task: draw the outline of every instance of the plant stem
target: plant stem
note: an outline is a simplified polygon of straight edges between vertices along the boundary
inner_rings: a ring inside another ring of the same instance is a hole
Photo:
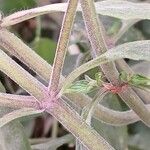
[[[136,115],[133,110],[123,111],[122,112],[113,110],[104,106],[99,104],[97,107],[94,117],[99,120],[108,124],[115,126],[122,126],[130,124],[136,122],[140,120],[138,116],[137,117],[137,113]],[[74,106],[75,109],[80,112],[84,107],[85,106],[89,104],[92,100],[92,99],[87,96],[83,95],[77,95],[73,94],[71,95],[67,95],[71,101],[73,106]],[[149,111],[150,109],[150,105],[144,105],[146,106]],[[77,108],[76,109],[76,104],[79,107]],[[70,104],[70,101],[69,102]]]
[[[118,126],[126,125],[139,121],[139,117],[131,110],[122,112],[113,110],[105,107],[99,104],[94,115],[95,118],[104,122],[111,125]],[[37,108],[39,107],[39,103],[37,103],[36,99],[32,96],[25,96],[10,94],[0,93],[0,97],[1,101],[0,102],[0,106],[14,108]],[[78,104],[78,108],[81,110],[84,106],[88,105],[92,100],[87,96],[79,94],[68,94],[66,95],[70,98],[69,103],[74,102],[72,103]],[[149,111],[150,109],[150,104],[149,105],[145,105]],[[75,105],[73,104],[72,104],[73,106]]]
[[[96,13],[96,10],[94,5],[94,1],[92,0],[81,0],[81,6],[84,20],[86,28],[88,35],[92,48],[93,52],[94,52],[95,56],[99,55],[107,51],[107,49],[108,49],[103,37],[102,33],[104,29],[104,28],[101,22],[100,22]],[[103,65],[101,65],[101,67],[105,75],[109,80],[113,81],[114,84],[117,85],[119,84],[118,79],[119,74],[116,69],[114,63],[107,63]],[[109,72],[111,69],[111,75]]]
[[[127,74],[134,74],[133,70],[132,70],[126,62],[122,59],[118,60],[116,60],[116,65],[118,70],[120,71],[124,70]],[[149,96],[150,96],[149,92],[144,91],[138,88],[134,88],[133,86],[133,89],[136,93],[143,101],[143,102],[148,104],[149,102],[150,104],[150,101]]]
[[[0,106],[14,108],[37,108],[38,106],[38,104],[36,100],[33,96],[25,96],[10,94],[0,93]]]
[[[56,149],[63,145],[64,144],[66,144],[72,141],[74,141],[74,139],[73,135],[69,134],[65,135],[56,139],[41,139],[41,141],[39,141],[39,139],[36,140],[36,142],[41,142],[37,144],[32,144],[32,149],[37,149],[35,150],[39,149],[37,150],[42,149],[44,149],[42,148],[47,149],[54,149],[55,148]],[[31,139],[31,142],[35,142],[35,139]],[[47,142],[44,142],[45,141]]]
[[[107,49],[103,36],[103,29],[104,29],[100,20],[97,16],[96,11],[93,0],[81,0],[81,6],[83,14],[86,27],[89,37],[92,47],[92,48],[96,55],[102,54],[102,53],[107,51]],[[139,115],[143,122],[149,126],[150,126],[150,117],[149,119],[150,112],[147,110],[142,101],[131,88],[126,88],[128,89],[123,92],[119,93],[119,95],[125,103]],[[103,71],[105,75],[110,82],[115,85],[119,85],[118,74],[118,72],[114,64],[115,63],[108,63],[104,65],[101,65]],[[132,100],[130,99],[133,98]]]
[[[29,93],[33,93],[31,94],[36,97],[38,101],[43,101],[41,100],[47,99],[47,91],[46,87],[31,75],[21,67],[13,60],[6,54],[2,51],[0,49],[0,70],[10,77],[13,80]]]
[[[82,113],[81,115],[87,124],[91,125],[91,120],[95,110],[99,103],[104,97],[108,92],[106,92],[106,90],[102,88],[102,89],[99,90],[99,91],[94,97],[90,104],[87,105],[83,108]]]
[[[36,25],[37,23],[36,31],[36,35],[35,40],[38,41],[39,41],[39,40],[41,36],[41,17],[39,15],[36,19]]]
[[[12,54],[13,54],[19,59],[32,69],[41,76],[44,80],[48,82],[50,74],[51,74],[51,66],[39,56],[30,48],[26,45],[18,38],[12,33],[4,29],[1,29],[0,32],[0,45],[1,45],[8,51]],[[134,111],[126,111],[124,112],[114,111],[103,106],[99,105],[99,107],[97,107],[96,114],[96,118],[101,120],[107,123],[115,126],[122,125],[126,125],[132,123],[133,123],[139,120],[139,117],[132,112]],[[77,93],[76,95],[72,94],[66,94],[68,98],[79,106],[82,107],[86,105],[86,104],[90,102],[90,98],[84,95]],[[9,106],[12,108],[14,103],[11,104],[11,101],[9,101]],[[0,105],[2,106],[6,106],[6,104],[1,103]],[[22,108],[22,104],[21,103],[21,107],[18,106],[18,108]],[[60,78],[62,79],[61,82],[64,78],[64,77]],[[7,98],[7,100],[6,103],[8,100]]]
[[[57,101],[60,103],[56,104],[55,109],[48,110],[47,112],[48,112],[56,118],[59,122],[63,124],[65,128],[69,130],[80,142],[90,150],[99,150],[99,148],[106,150],[113,150],[113,148],[99,135],[89,126],[84,122],[82,120],[76,112],[72,110],[66,105],[64,101],[60,100]]]
[[[130,27],[139,21],[141,20],[131,20],[125,21],[126,20],[122,21],[122,26],[117,34],[111,39],[113,39],[114,47],[115,45],[124,34]],[[134,74],[134,73],[127,63],[122,59],[120,60],[116,60],[117,69],[120,71],[124,70],[126,73],[131,74],[129,73],[133,74]],[[147,91],[147,94],[146,92],[141,90],[142,89],[134,88],[133,88],[136,93],[145,103],[149,103],[150,101],[149,97],[150,95]]]
[[[97,105],[98,105],[98,104],[103,98],[107,93],[105,89],[104,90],[103,88],[99,90],[97,94],[96,94],[91,102],[92,103],[90,103],[83,108],[82,111],[81,116],[90,127],[91,125],[91,120]],[[76,141],[76,150],[86,150],[88,149],[77,140]]]
[[[12,55],[13,55],[18,58],[18,59],[24,63],[30,68],[35,71],[38,75],[44,79],[44,80],[49,81],[49,75],[50,77],[52,67],[43,59],[37,54],[36,54],[34,50],[33,50],[29,47],[16,36],[12,33],[5,29],[1,29],[0,32],[0,45],[4,48],[6,52],[8,52]]]
[[[65,57],[66,52],[68,47],[69,41],[70,36],[74,20],[76,12],[78,1],[79,0],[68,0],[68,7],[66,12],[65,13],[59,38],[57,46],[56,51],[54,62],[52,70],[52,72],[48,88],[49,93],[53,92],[52,93],[57,91],[58,89],[60,78],[61,73]]]
[[[45,61],[39,56],[30,48],[26,45],[18,38],[12,33],[11,33],[8,31],[3,29],[1,30],[0,31],[0,41],[1,39],[0,45],[2,45],[5,49],[5,50],[14,55],[20,60],[33,70],[41,77],[46,81],[48,82],[49,80],[49,75],[50,77],[52,67]],[[100,112],[98,116],[97,114],[97,118],[99,118],[103,120],[105,122],[110,124],[117,125],[121,124],[121,125],[130,123],[138,120],[138,118],[136,115],[135,119],[132,120],[132,117],[131,118],[132,121],[129,120],[131,119],[126,118],[122,118],[120,114],[118,117],[117,113],[111,113],[115,116],[112,117],[110,113],[109,114],[109,109],[104,109],[102,105],[98,111],[98,107],[96,112]],[[78,105],[78,106],[82,107],[86,105],[87,100],[90,101],[90,98],[87,98],[87,96],[77,93],[72,97],[73,94],[67,94],[67,97],[72,98],[70,99]],[[61,85],[64,78],[64,77],[61,76]],[[114,117],[116,117],[116,122],[112,119]],[[125,113],[125,111],[123,116],[126,116]],[[78,102],[76,101],[79,99],[80,99]],[[9,105],[11,103],[10,101]],[[3,106],[3,104],[1,104],[2,106]],[[111,117],[106,117],[109,116]],[[4,103],[4,107],[5,105]],[[105,113],[102,113],[103,112]],[[127,116],[128,117],[128,114]]]

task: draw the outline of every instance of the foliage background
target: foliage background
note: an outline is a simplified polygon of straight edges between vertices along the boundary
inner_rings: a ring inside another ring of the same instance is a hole
[[[37,30],[38,26],[36,18],[23,22],[12,27],[11,31],[18,35],[21,39],[31,47],[42,57],[49,63],[52,64],[53,62],[56,46],[60,30],[62,19],[63,14],[54,13],[49,15],[44,15],[40,17],[41,23],[41,32],[39,37]],[[13,149],[13,145],[17,145],[16,141],[18,139],[20,143],[16,149],[20,149],[19,146],[25,149],[31,149],[28,145],[27,138],[33,139],[36,138],[51,138],[53,131],[53,124],[56,120],[54,118],[50,117],[46,114],[42,116],[36,116],[23,118],[22,120],[13,121],[6,126],[0,130],[0,143],[1,149]],[[97,120],[93,119],[92,123],[95,129],[104,137],[118,150],[149,150],[150,144],[149,140],[150,138],[150,129],[140,122],[135,123],[131,125],[120,127],[114,127],[103,123]],[[67,57],[65,61],[65,65],[63,70],[63,74],[66,75],[72,71],[76,67],[82,63],[90,59],[89,52],[90,47],[87,38],[84,25],[81,14],[78,12],[76,19],[70,42],[69,48],[67,53]],[[57,2],[63,2],[60,0],[5,0],[0,0],[0,8],[3,14],[7,15],[19,10],[35,7]],[[139,40],[146,39],[150,39],[150,21],[146,20],[138,22],[127,31],[122,37],[117,44]],[[2,84],[0,84],[0,91],[2,92],[29,95],[27,93],[11,80],[11,79],[1,72],[0,73],[0,80]],[[108,17],[101,17],[109,35],[110,36],[115,35],[119,30],[121,23],[119,19]],[[116,110],[128,110],[127,106],[116,96],[109,94],[103,102],[103,105],[112,108]],[[135,72],[150,76],[150,70],[149,63],[132,61],[126,60]],[[57,131],[56,136],[59,137],[68,133],[60,124],[57,127]],[[18,59],[13,56],[11,57],[20,64],[27,70],[36,77],[39,78],[38,76],[25,65],[21,63]],[[58,148],[59,150],[68,149],[74,149],[74,142],[62,146]],[[99,70],[97,68],[87,72],[87,73],[92,79],[95,73]],[[7,112],[1,108],[0,111],[0,116]],[[95,93],[93,92],[90,96],[91,96]]]

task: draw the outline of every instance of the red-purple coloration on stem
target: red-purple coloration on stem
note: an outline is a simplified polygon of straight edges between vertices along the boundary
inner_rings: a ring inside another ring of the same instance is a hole
[[[117,86],[114,85],[110,83],[104,83],[103,85],[106,90],[111,92],[115,94],[118,94],[122,92],[122,91],[127,89],[128,85],[129,84],[124,84]]]
[[[58,96],[58,92],[54,92],[52,90],[50,94],[49,92],[49,98],[40,102],[39,103],[39,109],[42,110],[44,109],[44,111],[51,109],[53,109],[55,107],[55,103],[56,104],[59,97]]]

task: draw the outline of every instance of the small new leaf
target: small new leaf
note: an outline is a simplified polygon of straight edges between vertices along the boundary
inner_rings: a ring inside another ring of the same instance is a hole
[[[97,86],[97,84],[95,80],[89,82],[86,80],[79,80],[81,81],[77,81],[72,84],[68,89],[66,89],[64,93],[83,93],[87,94],[87,93],[91,92],[92,89]]]
[[[123,71],[123,72],[120,73],[120,80],[129,84],[130,85],[140,88],[145,89],[145,88],[150,89],[150,78],[144,76],[139,74],[133,74],[135,75],[127,74],[127,73]]]
[[[102,72],[99,72],[95,74],[95,80],[96,80],[98,85],[101,85],[102,83]]]
[[[137,74],[136,74],[132,76],[130,81],[132,85],[133,83],[133,85],[138,87],[141,88],[146,88],[150,89],[150,78]]]

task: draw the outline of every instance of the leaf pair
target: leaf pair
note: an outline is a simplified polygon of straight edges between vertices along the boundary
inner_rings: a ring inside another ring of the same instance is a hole
[[[120,73],[120,80],[129,84],[130,85],[143,89],[150,89],[150,78],[144,76],[139,74],[135,74],[131,75],[132,74],[127,74],[127,73],[123,71],[123,72]]]
[[[95,74],[95,80],[90,78],[89,76],[85,75],[85,79],[84,80],[80,80],[73,83],[63,92],[65,93],[82,93],[86,94],[92,92],[95,88],[100,86],[101,84],[102,86],[102,74],[103,73],[99,72]]]

